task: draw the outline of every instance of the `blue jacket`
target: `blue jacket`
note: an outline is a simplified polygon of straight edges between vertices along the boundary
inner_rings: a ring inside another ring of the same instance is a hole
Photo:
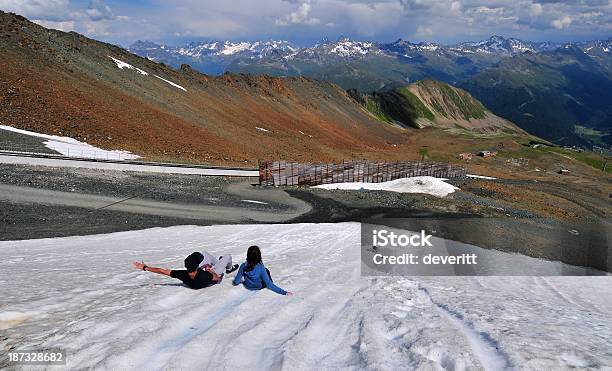
[[[265,283],[265,287],[277,293],[282,295],[286,295],[286,291],[280,288],[273,283],[267,273],[263,263],[258,263],[252,271],[244,272],[247,265],[246,262],[241,264],[237,273],[233,281],[233,285],[239,285],[244,277],[243,285],[250,290],[259,290],[264,288],[263,283]]]

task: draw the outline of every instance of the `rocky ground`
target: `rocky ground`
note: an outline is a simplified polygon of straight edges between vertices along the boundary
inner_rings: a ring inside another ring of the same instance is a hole
[[[18,151],[53,154],[60,154],[44,145],[44,139],[0,129],[0,151],[4,150],[9,151]]]

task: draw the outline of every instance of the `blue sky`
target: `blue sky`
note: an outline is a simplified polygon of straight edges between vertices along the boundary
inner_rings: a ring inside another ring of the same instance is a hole
[[[18,13],[47,27],[69,31],[73,30],[93,38],[125,46],[139,39],[172,44],[211,39],[249,40],[264,39],[285,39],[304,46],[326,37],[333,39],[341,36],[372,41],[392,41],[398,38],[414,41],[431,41],[443,43],[483,39],[495,34],[537,41],[578,41],[594,39],[606,39],[612,35],[612,0],[373,0],[213,0],[142,0],[128,1],[106,0],[0,0],[0,10]]]

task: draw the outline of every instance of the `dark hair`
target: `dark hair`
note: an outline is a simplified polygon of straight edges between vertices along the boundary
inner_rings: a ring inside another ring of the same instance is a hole
[[[193,253],[186,257],[184,261],[185,266],[188,272],[193,272],[197,270],[199,266],[200,263],[204,260],[204,256],[199,252],[193,252]]]
[[[247,265],[245,271],[249,271],[253,270],[256,265],[262,262],[261,253],[261,252],[258,246],[253,245],[248,248],[247,253]]]

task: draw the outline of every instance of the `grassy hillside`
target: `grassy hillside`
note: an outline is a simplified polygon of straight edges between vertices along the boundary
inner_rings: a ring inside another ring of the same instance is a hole
[[[421,97],[436,113],[449,119],[462,120],[482,119],[485,118],[487,110],[482,104],[465,91],[451,86],[445,83],[429,79],[413,83],[409,88],[415,94]]]
[[[405,86],[393,89],[376,92],[370,95],[361,93],[355,90],[349,90],[349,94],[379,119],[386,122],[393,122],[408,127],[419,128],[430,126],[448,129],[460,129],[479,133],[486,132],[490,133],[496,131],[518,132],[520,130],[510,123],[490,113],[485,106],[465,91],[435,80],[427,79]]]

